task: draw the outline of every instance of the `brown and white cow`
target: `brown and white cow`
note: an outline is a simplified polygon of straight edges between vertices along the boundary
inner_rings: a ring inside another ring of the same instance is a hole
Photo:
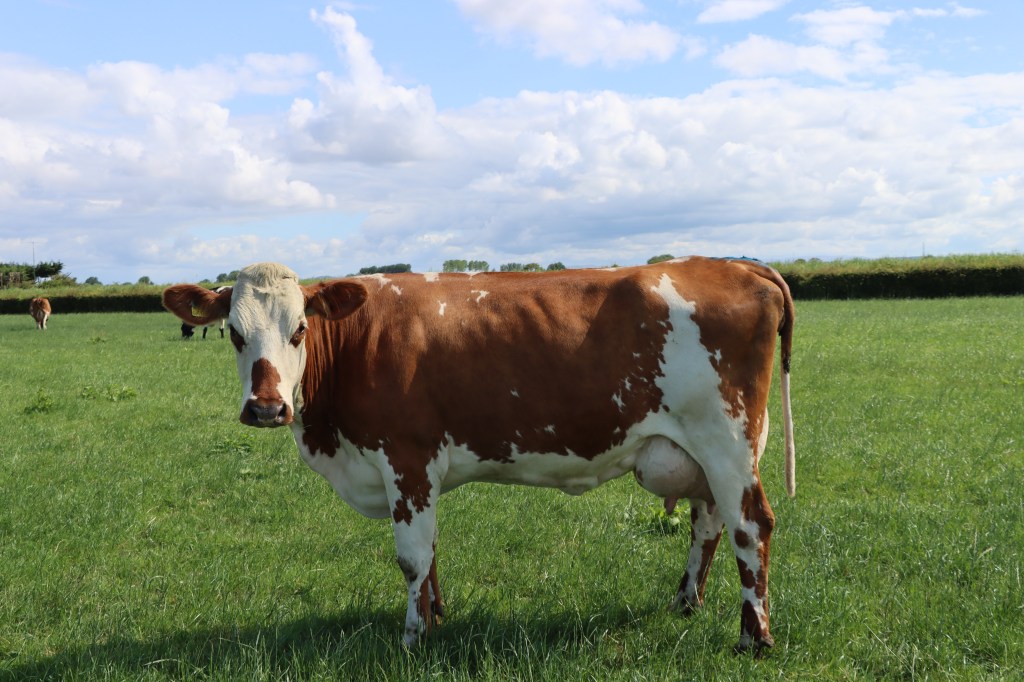
[[[29,309],[30,315],[35,319],[37,329],[43,330],[46,329],[47,322],[51,312],[51,305],[47,298],[41,297],[31,299]]]
[[[576,495],[629,472],[671,508],[678,498],[690,498],[692,526],[689,558],[672,606],[685,613],[701,605],[710,564],[725,525],[739,566],[742,599],[740,649],[771,647],[767,592],[770,541],[775,521],[759,477],[758,462],[768,435],[767,407],[777,335],[781,336],[781,372],[788,492],[795,490],[792,424],[788,387],[794,310],[788,287],[777,271],[751,260],[692,257],[642,267],[538,273],[402,274],[341,279],[304,286],[289,268],[267,262],[243,268],[233,289],[219,294],[188,283],[167,288],[162,296],[165,307],[190,324],[203,325],[226,317],[243,387],[240,422],[257,428],[290,425],[303,460],[326,478],[341,497],[364,516],[392,520],[399,564],[409,585],[404,641],[412,645],[444,613],[435,561],[437,499],[444,492],[471,481],[547,486]]]

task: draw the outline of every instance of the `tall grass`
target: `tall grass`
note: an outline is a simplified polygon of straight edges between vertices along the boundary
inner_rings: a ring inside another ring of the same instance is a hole
[[[532,488],[467,485],[442,498],[438,568],[449,607],[447,620],[417,652],[405,653],[399,643],[406,598],[388,523],[360,518],[299,460],[288,432],[248,430],[237,423],[240,395],[230,344],[218,338],[180,340],[176,321],[168,314],[54,315],[46,332],[36,332],[29,317],[0,316],[0,502],[0,678],[81,680],[476,679],[1012,679],[1024,668],[1023,499],[1018,488],[1024,476],[1024,350],[1019,341],[1024,298],[911,301],[808,302],[799,306],[793,372],[799,487],[795,501],[783,495],[780,428],[775,428],[761,469],[779,522],[772,544],[770,590],[776,647],[765,661],[730,654],[739,630],[739,584],[735,562],[724,545],[712,569],[705,611],[685,620],[666,612],[685,562],[686,530],[654,522],[658,501],[625,477],[580,498]]]

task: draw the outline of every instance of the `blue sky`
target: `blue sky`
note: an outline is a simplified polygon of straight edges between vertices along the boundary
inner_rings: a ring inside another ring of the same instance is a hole
[[[328,3],[295,0],[138,2],[85,0],[22,0],[0,8],[0,261],[61,260],[71,276],[113,281],[183,281],[212,277],[259,260],[279,260],[306,276],[351,273],[366,265],[406,262],[418,270],[438,269],[448,257],[593,266],[639,263],[659,253],[741,254],[775,260],[1022,251],[1024,244],[1024,50],[1017,34],[1024,23],[1024,2],[815,0],[404,0]]]

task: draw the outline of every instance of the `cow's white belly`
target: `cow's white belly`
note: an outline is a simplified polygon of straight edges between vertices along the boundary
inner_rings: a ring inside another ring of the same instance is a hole
[[[499,462],[488,460],[481,460],[472,452],[456,446],[449,448],[449,470],[443,482],[443,492],[469,482],[484,482],[557,488],[567,493],[578,495],[633,470],[636,453],[635,445],[628,446],[617,447],[590,460],[571,454],[567,455],[547,453],[516,453],[510,462]]]
[[[675,419],[662,415],[652,415],[630,429],[621,443],[590,459],[571,454],[519,452],[513,447],[512,461],[502,462],[482,460],[469,450],[457,444],[450,444],[444,453],[448,458],[447,474],[443,481],[443,490],[449,490],[465,483],[475,481],[557,488],[569,494],[581,494],[634,470],[639,452],[650,437],[656,435],[666,435],[666,426],[669,437],[680,434],[679,426]]]

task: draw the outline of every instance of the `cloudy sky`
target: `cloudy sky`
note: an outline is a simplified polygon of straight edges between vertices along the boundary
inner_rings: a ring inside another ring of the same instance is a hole
[[[748,255],[770,260],[1024,251],[1024,6],[1020,0],[459,0],[364,0],[323,4],[323,0],[19,0],[0,7],[0,261],[60,260],[78,280],[175,282],[211,278],[259,260],[283,261],[304,276],[345,275],[368,265],[410,263],[417,271],[436,270],[449,258],[594,266],[640,263],[655,254]]]

